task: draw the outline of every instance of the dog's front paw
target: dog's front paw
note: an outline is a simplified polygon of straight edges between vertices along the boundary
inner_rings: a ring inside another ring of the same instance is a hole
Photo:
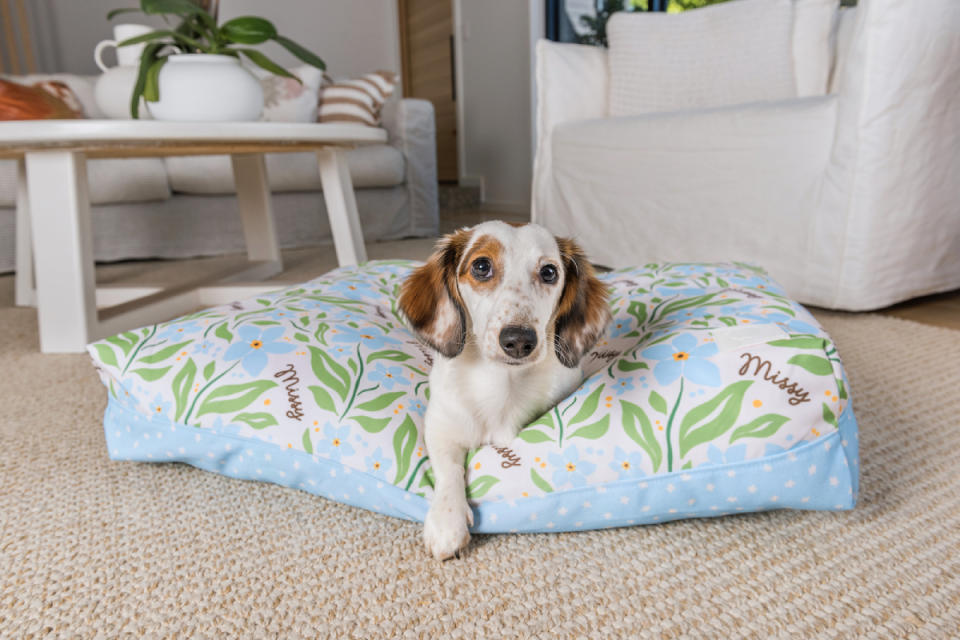
[[[518,435],[517,429],[510,427],[502,427],[490,434],[490,441],[493,446],[497,448],[508,448],[512,446]]]
[[[458,500],[439,500],[432,504],[425,521],[424,530],[424,543],[429,553],[439,560],[444,560],[452,557],[468,545],[470,538],[468,527],[473,524],[473,514],[465,499]]]

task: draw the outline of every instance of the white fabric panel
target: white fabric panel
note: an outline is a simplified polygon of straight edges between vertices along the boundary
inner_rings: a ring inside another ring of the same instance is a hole
[[[826,95],[832,62],[834,57],[835,33],[839,4],[839,0],[794,0],[793,55],[793,61],[798,97]]]
[[[808,293],[800,300],[815,304],[823,301],[804,289],[801,268],[806,258],[805,240],[833,138],[836,97],[828,96],[705,111],[569,122],[554,129],[553,174],[547,178],[554,195],[550,206],[541,212],[542,221],[552,232],[577,238],[594,262],[616,268],[660,261],[746,261],[764,266],[793,296]]]
[[[840,269],[831,274],[833,304],[854,310],[882,306],[906,298],[960,287],[960,74],[960,3],[955,0],[926,0],[922,7],[899,0],[871,0],[858,6],[851,48],[842,71],[838,133],[825,185],[823,207],[815,219],[815,236],[843,235]],[[818,245],[819,253],[810,263],[813,268],[835,247]],[[810,268],[813,277],[824,269]]]
[[[856,7],[844,7],[838,13],[837,26],[835,30],[835,56],[831,76],[829,91],[834,94],[841,90],[840,79],[843,74],[843,70],[853,38],[853,30],[855,22],[856,12]]]
[[[582,45],[553,43],[547,40],[539,40],[536,47],[537,117],[537,151],[534,164],[532,220],[540,223],[543,208],[549,206],[550,189],[552,129],[557,125],[565,122],[605,117],[607,113],[608,88],[607,51],[599,47]]]
[[[434,108],[431,102],[421,99],[393,99],[386,102],[381,113],[382,124],[388,131],[388,143],[403,154],[405,170],[404,183],[409,194],[407,236],[421,236],[436,235],[439,223],[438,188]]]
[[[88,182],[92,204],[105,204],[131,202],[144,202],[169,198],[171,194],[163,161],[159,158],[129,158],[125,159],[93,159],[88,162]],[[0,206],[14,206],[16,200],[17,180],[16,160],[0,160]]]
[[[232,165],[228,155],[190,156],[164,158],[171,188],[180,193],[213,195],[236,193]],[[371,187],[388,187],[402,184],[404,179],[404,159],[401,153],[390,145],[381,144],[360,147],[346,151],[347,160],[354,186],[358,188]],[[317,157],[313,152],[267,154],[267,169],[271,190],[275,192],[302,191],[315,191],[321,189]]]
[[[793,4],[791,0],[738,0],[679,14],[632,12],[617,12],[608,22],[610,78],[610,115],[617,116],[713,107],[758,101],[791,98],[797,94],[793,68]]]

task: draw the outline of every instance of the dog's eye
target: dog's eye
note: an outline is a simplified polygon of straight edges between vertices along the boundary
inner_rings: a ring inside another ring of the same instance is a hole
[[[543,282],[548,284],[552,284],[556,282],[558,278],[558,270],[553,264],[546,264],[540,270],[540,276]]]
[[[487,258],[478,258],[471,264],[471,272],[474,277],[479,280],[485,280],[491,277],[492,273],[492,266],[491,261]]]

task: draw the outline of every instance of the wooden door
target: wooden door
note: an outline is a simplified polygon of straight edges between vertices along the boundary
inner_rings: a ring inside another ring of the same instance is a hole
[[[459,177],[457,157],[457,127],[455,85],[453,57],[453,29],[452,0],[398,0],[402,62],[403,89],[405,97],[427,98],[435,108],[438,176],[440,182],[457,182]]]

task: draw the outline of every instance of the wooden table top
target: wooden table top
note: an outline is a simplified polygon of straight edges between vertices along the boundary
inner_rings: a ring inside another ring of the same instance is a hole
[[[33,151],[56,150],[79,152],[91,157],[129,157],[315,151],[326,146],[350,146],[385,143],[388,135],[384,129],[349,123],[224,122],[174,122],[150,120],[78,120],[48,120],[0,122],[0,158],[16,158]]]

